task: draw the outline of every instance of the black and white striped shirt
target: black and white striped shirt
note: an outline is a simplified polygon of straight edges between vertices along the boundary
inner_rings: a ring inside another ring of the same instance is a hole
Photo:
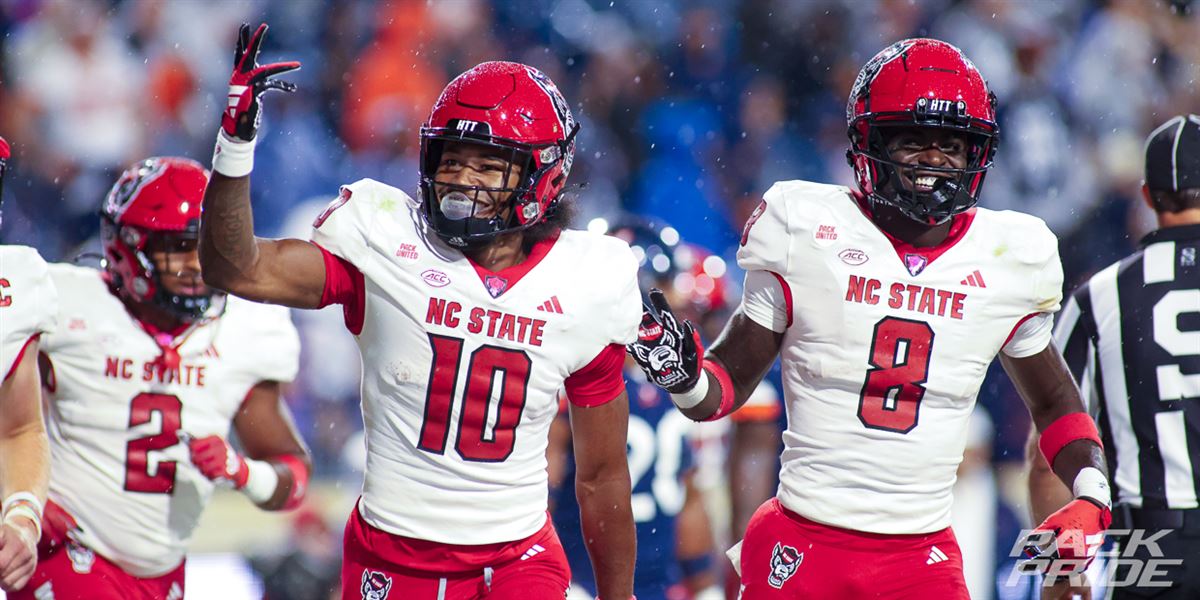
[[[1200,224],[1160,229],[1144,237],[1140,251],[1104,269],[1075,291],[1062,312],[1054,335],[1101,430],[1110,473],[1119,501],[1136,507],[1183,509],[1197,507],[1200,454],[1200,266]]]

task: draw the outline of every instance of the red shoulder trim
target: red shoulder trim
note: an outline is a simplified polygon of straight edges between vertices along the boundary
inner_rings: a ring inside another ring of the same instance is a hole
[[[793,299],[790,286],[781,275],[772,271],[767,271],[777,279],[781,286],[783,292],[787,313],[787,319],[786,324],[789,329],[793,323]]]
[[[1007,345],[1015,335],[1017,331],[1025,322],[1041,313],[1035,312],[1022,317],[1011,330],[1001,347],[1002,349],[1007,346]]]
[[[13,362],[8,371],[0,381],[2,383],[12,376],[22,359],[25,352],[34,341],[40,339],[41,333],[35,333],[22,345],[21,350],[17,353],[15,361]]]
[[[343,308],[344,323],[349,331],[356,336],[361,334],[365,316],[365,285],[364,276],[353,264],[327,250],[315,242],[311,242],[322,252],[326,275],[319,308],[334,304],[341,304]]]
[[[468,257],[468,261],[473,266],[481,281],[492,296],[497,297],[513,287],[516,283],[541,262],[555,244],[561,232],[556,232],[549,237],[534,244],[524,261],[506,268],[498,272],[493,272],[476,263]]]

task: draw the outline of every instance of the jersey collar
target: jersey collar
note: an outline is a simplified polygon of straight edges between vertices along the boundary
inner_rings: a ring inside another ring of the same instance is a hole
[[[541,262],[556,242],[561,232],[557,231],[548,237],[533,244],[527,257],[521,262],[496,272],[491,271],[475,262],[468,257],[466,258],[476,272],[486,289],[493,298],[497,298],[511,288],[528,273]]]
[[[977,213],[975,207],[951,217],[951,224],[946,238],[940,243],[934,246],[914,246],[895,237],[878,226],[874,221],[870,205],[862,194],[852,189],[850,194],[855,204],[874,228],[878,231],[891,243],[899,258],[914,277],[926,267],[949,250],[965,237]],[[919,269],[914,267],[919,264]]]

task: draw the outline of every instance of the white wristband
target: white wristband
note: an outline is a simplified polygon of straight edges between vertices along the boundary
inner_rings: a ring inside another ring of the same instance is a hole
[[[1073,483],[1072,491],[1077,498],[1087,497],[1100,503],[1111,508],[1111,493],[1107,477],[1098,469],[1094,467],[1085,467],[1079,471]]]
[[[229,137],[222,128],[218,134],[212,162],[213,171],[228,177],[240,177],[249,175],[253,167],[253,161],[256,138],[246,142]]]
[[[257,504],[262,504],[268,501],[274,495],[279,483],[279,476],[273,464],[269,462],[245,458],[248,471],[246,484],[240,491]]]
[[[674,404],[681,409],[686,409],[694,407],[704,400],[709,390],[709,380],[707,375],[702,368],[700,376],[695,386],[689,390],[679,394],[670,394]]]
[[[40,539],[41,533],[43,505],[40,499],[34,494],[30,492],[15,492],[4,499],[2,504],[3,522],[11,524],[16,517],[25,517],[35,525],[36,539]]]

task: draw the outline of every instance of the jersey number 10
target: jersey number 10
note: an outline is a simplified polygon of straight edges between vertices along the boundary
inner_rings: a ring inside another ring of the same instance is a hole
[[[479,462],[503,462],[514,450],[516,430],[523,412],[531,369],[531,359],[524,351],[484,345],[472,352],[468,360],[468,368],[455,445],[456,452],[465,460]],[[433,355],[433,363],[428,384],[424,415],[418,447],[430,453],[444,454],[448,439],[450,421],[465,340],[453,337],[429,334]],[[488,425],[491,399],[497,376],[501,377],[497,414],[489,436]]]

